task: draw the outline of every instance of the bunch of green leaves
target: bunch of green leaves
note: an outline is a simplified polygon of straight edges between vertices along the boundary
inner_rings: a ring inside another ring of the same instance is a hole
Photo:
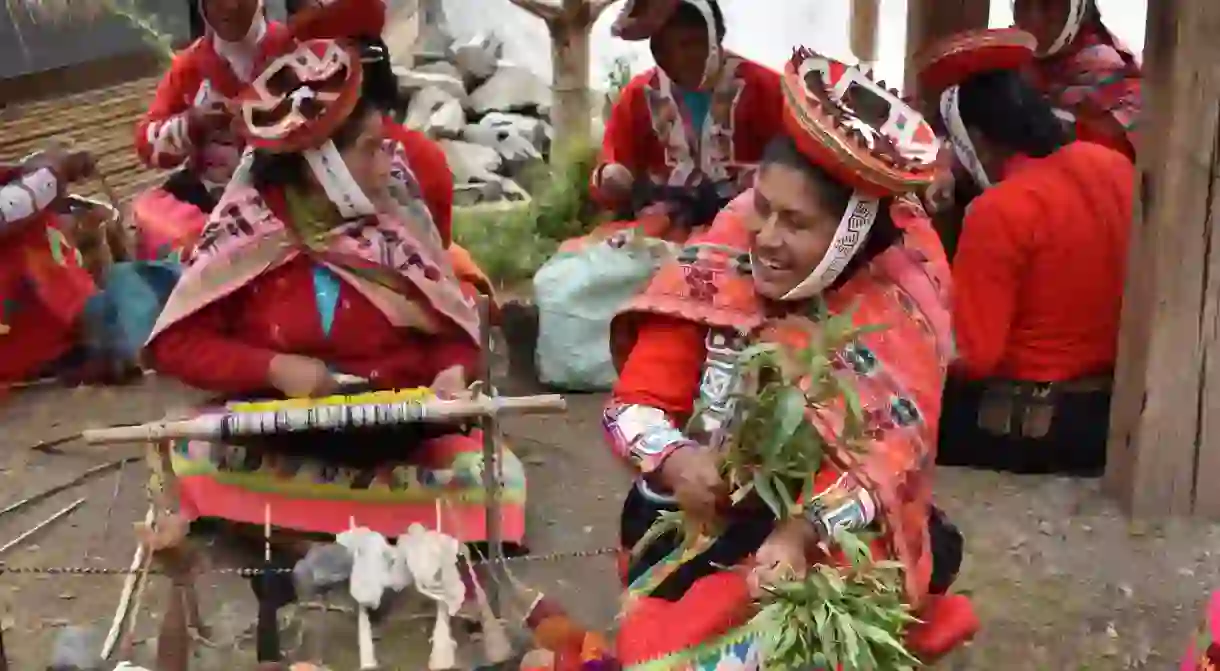
[[[811,342],[801,350],[793,351],[773,342],[759,344],[743,352],[744,392],[737,402],[740,414],[738,427],[728,442],[723,466],[736,502],[754,492],[780,521],[802,513],[797,499],[810,500],[814,494],[811,474],[819,469],[828,446],[826,440],[807,420],[807,409],[827,406],[843,399],[845,422],[842,433],[836,438],[841,445],[854,449],[863,444],[864,417],[861,403],[849,376],[836,373],[832,364],[841,351],[875,328],[854,326],[852,313],[829,315],[821,303],[814,308]]]
[[[902,566],[899,562],[873,560],[866,542],[855,534],[845,532],[837,535],[836,541],[851,561],[851,568],[843,569],[820,565],[811,568],[805,577],[768,588],[760,604],[762,608],[758,618],[767,668],[776,670],[839,669],[846,671],[909,671],[922,665],[902,643],[903,632],[914,620],[903,600]]]

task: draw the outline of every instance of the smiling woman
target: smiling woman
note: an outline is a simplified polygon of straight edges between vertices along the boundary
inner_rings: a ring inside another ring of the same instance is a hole
[[[837,225],[852,202],[852,189],[841,183],[801,155],[795,143],[786,136],[779,136],[769,144],[763,158],[761,171],[754,190],[753,211],[745,218],[753,239],[754,281],[760,293],[771,298],[781,298],[795,290],[827,254],[834,239]],[[859,267],[896,242],[901,234],[890,216],[891,198],[880,201],[876,217],[860,251],[846,262],[839,275],[828,284],[831,289],[841,285]]]

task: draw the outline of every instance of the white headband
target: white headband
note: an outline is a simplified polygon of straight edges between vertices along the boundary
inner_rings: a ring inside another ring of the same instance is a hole
[[[952,86],[942,93],[940,101],[940,114],[947,127],[948,138],[959,162],[963,165],[979,187],[983,189],[990,188],[991,182],[979,158],[961,117],[959,108],[960,86]]]
[[[1091,0],[1070,0],[1068,15],[1059,35],[1049,47],[1040,52],[1039,56],[1051,56],[1060,52],[1074,40],[1079,33]]]
[[[705,68],[702,81],[703,86],[709,86],[719,71],[721,63],[721,50],[719,44],[719,36],[715,19],[715,15],[710,4],[707,0],[682,0],[687,4],[696,7],[704,17],[708,33],[708,54],[705,64]]]
[[[863,246],[879,212],[880,206],[880,199],[868,196],[856,191],[852,196],[825,255],[809,276],[782,297],[782,301],[795,301],[807,299],[819,294],[835,281]]]
[[[376,215],[376,209],[352,176],[339,152],[332,141],[328,141],[320,147],[302,152],[313,173],[331,201],[336,205],[341,216],[345,219]]]

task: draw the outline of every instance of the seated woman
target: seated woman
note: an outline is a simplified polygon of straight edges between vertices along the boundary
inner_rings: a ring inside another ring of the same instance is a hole
[[[603,225],[589,237],[596,240],[625,228],[641,226],[645,234],[681,243],[694,228],[706,226],[723,206],[747,186],[766,143],[779,129],[782,103],[778,74],[759,64],[724,51],[725,21],[717,0],[631,0],[613,26],[614,35],[626,40],[648,40],[657,66],[632,78],[622,91],[607,120],[600,163],[594,171],[590,184],[592,196],[599,204],[632,220]]]
[[[708,549],[694,557],[673,558],[673,539],[656,543],[625,567],[628,603],[619,631],[617,653],[625,666],[652,658],[657,669],[766,668],[756,636],[741,628],[755,613],[748,583],[767,584],[783,572],[842,558],[822,551],[831,519],[849,512],[848,528],[881,530],[876,550],[906,565],[906,600],[927,624],[909,630],[909,646],[929,660],[974,632],[973,614],[961,597],[944,597],[960,560],[960,540],[932,509],[932,473],[944,375],[952,354],[948,298],[950,269],[926,215],[909,194],[929,184],[939,143],[920,115],[855,68],[801,49],[784,72],[785,134],[767,146],[755,187],[738,198],[613,321],[613,347],[622,372],[603,422],[612,450],[635,466],[640,476],[628,494],[622,516],[622,546],[627,553],[663,511],[679,507],[694,520],[721,520],[725,530]],[[830,443],[828,463],[809,469],[819,501],[836,500],[835,506],[811,505],[806,517],[778,524],[768,510],[741,504],[727,508],[718,449],[736,418],[742,350],[757,341],[802,348],[819,329],[815,316],[819,305],[834,313],[852,312],[857,326],[884,325],[884,330],[868,334],[836,364],[858,386],[872,435],[864,454],[850,452],[836,439],[844,412],[836,404],[808,407],[807,419]]]
[[[1095,0],[1014,0],[1013,11],[1016,26],[1034,35],[1038,44],[1038,58],[1028,68],[1037,89],[1050,98],[1060,114],[1073,120],[1077,139],[1100,143],[1135,159],[1137,144],[1137,126],[1142,107],[1142,74],[1138,59],[1103,23]]]
[[[215,211],[145,347],[150,365],[160,372],[229,397],[252,397],[275,391],[291,397],[322,397],[335,391],[334,372],[364,377],[376,390],[430,386],[438,392],[464,387],[479,365],[478,321],[474,303],[461,292],[427,211],[410,195],[404,156],[386,140],[381,113],[360,97],[362,73],[358,48],[345,42],[313,39],[271,62],[241,98],[242,131],[255,150],[248,185],[234,181]],[[486,538],[481,493],[480,436],[451,432],[413,445],[370,440],[351,451],[340,434],[297,448],[284,441],[283,451],[191,443],[177,445],[173,462],[181,483],[181,506],[186,517],[211,517],[262,524],[266,505],[278,527],[331,534],[347,529],[350,520],[386,535],[400,535],[414,521],[433,526],[439,500],[448,532],[467,542]],[[503,528],[506,541],[520,544],[524,533],[524,475],[519,461],[506,454]]]
[[[95,164],[89,154],[54,147],[31,156],[16,165],[0,167],[0,384],[10,384],[53,371],[68,374],[74,381],[108,379],[118,372],[97,356],[85,316],[87,307],[98,295],[98,287],[78,246],[64,209],[67,185],[93,174]]]
[[[199,0],[199,9],[207,33],[178,54],[156,90],[154,100],[135,128],[135,148],[142,162],[150,167],[175,170],[164,184],[139,195],[132,205],[137,233],[137,255],[141,260],[180,259],[193,246],[214,206],[237,169],[246,144],[234,130],[228,102],[237,96],[266,57],[284,50],[294,39],[341,37],[367,31],[378,33],[385,20],[384,0],[332,0],[295,18],[290,26],[266,19],[262,0]]]
[[[940,97],[940,114],[963,177],[983,190],[967,211],[953,264],[954,290],[953,316],[958,355],[947,390],[940,437],[939,463],[1030,473],[1099,474],[1104,467],[1112,373],[1115,363],[1135,182],[1133,163],[1117,152],[1093,142],[1069,142],[1048,103],[1013,70],[992,70],[988,67],[1015,54],[1033,60],[1032,42],[999,41],[984,34],[971,41],[958,39],[958,58],[937,60],[926,67],[940,70],[935,78],[951,84]],[[1008,51],[1008,57],[996,58],[996,50]]]

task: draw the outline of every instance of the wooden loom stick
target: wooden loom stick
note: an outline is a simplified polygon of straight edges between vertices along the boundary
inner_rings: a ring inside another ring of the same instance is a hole
[[[264,573],[253,580],[263,581],[259,593],[259,609],[256,627],[256,637],[257,659],[259,663],[282,661],[282,651],[279,632],[278,611],[272,592],[272,584],[271,517],[271,505],[266,503],[264,514]]]
[[[244,415],[260,415],[277,429],[287,430],[283,422],[276,423],[273,417],[287,418],[287,424],[310,428],[332,428],[326,425],[318,426],[315,417],[319,412],[344,406],[319,406],[312,408],[287,408],[283,410],[251,413],[224,413],[208,414],[186,420],[152,422],[140,425],[88,430],[82,432],[82,438],[89,444],[112,444],[192,439],[207,440],[220,438],[225,432],[225,420],[230,417]],[[420,402],[374,403],[351,406],[388,413],[402,407],[419,406],[418,422],[445,423],[466,419],[504,414],[556,414],[566,411],[566,402],[561,395],[536,395],[519,397],[497,397],[481,396],[475,399],[429,400]],[[253,427],[260,420],[250,417],[247,423]]]
[[[144,564],[145,544],[138,543],[131,565],[130,571],[126,577],[114,618],[110,629],[104,642],[100,656],[104,660],[109,659],[117,642],[121,631],[129,613],[132,596],[138,582],[143,577],[136,570]],[[152,524],[155,515],[154,506],[150,505],[145,517],[145,524]]]
[[[357,631],[360,666],[361,671],[369,671],[378,669],[379,665],[377,659],[371,624],[367,608],[358,602],[358,627]],[[351,517],[349,521],[349,528],[353,530],[357,529],[355,518]],[[353,565],[353,579],[355,569]]]
[[[500,497],[500,475],[498,465],[499,461],[497,433],[498,425],[494,414],[490,413],[482,417],[482,446],[485,523],[489,547],[489,553],[493,561],[503,558]],[[494,394],[492,357],[491,308],[490,298],[482,297],[479,304],[480,314],[480,329],[481,343],[484,355],[483,380],[487,393]],[[496,613],[501,606],[497,584],[493,583],[488,597],[491,610]]]

